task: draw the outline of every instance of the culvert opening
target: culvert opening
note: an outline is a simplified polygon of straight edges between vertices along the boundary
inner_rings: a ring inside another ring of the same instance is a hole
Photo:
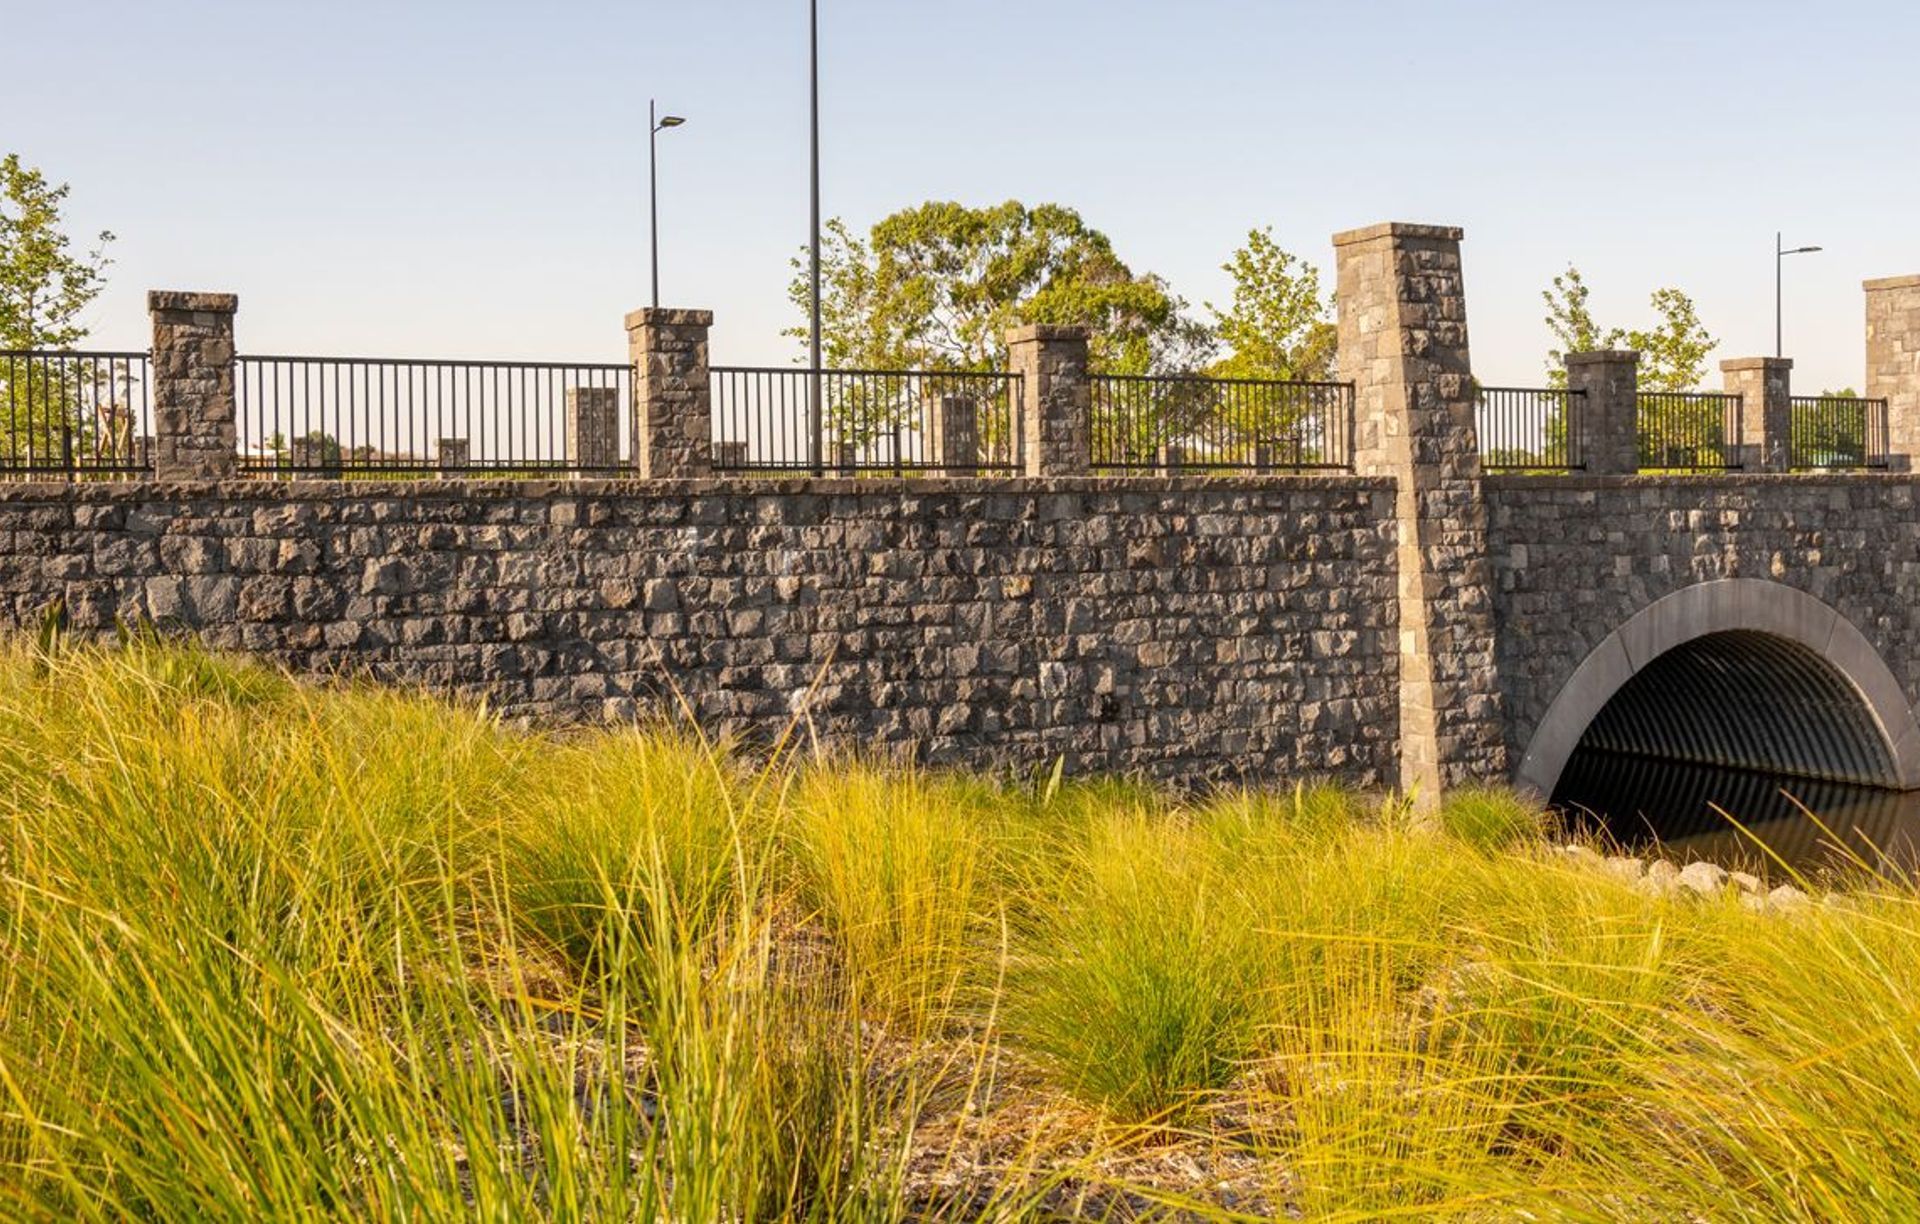
[[[1834,835],[1849,841],[1869,825],[1886,835],[1910,822],[1917,802],[1913,793],[1902,794],[1893,752],[1860,690],[1831,663],[1806,645],[1760,631],[1726,631],[1695,638],[1653,659],[1614,694],[1587,727],[1555,786],[1553,802],[1564,810],[1592,813],[1623,843],[1657,840],[1717,858],[1754,858],[1759,849],[1727,820],[1774,830],[1762,839],[1790,861],[1818,859],[1826,833],[1801,810],[1802,803],[1828,819]]]

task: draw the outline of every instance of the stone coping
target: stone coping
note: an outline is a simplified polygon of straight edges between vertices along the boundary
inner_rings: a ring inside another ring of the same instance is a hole
[[[1484,475],[1483,480],[1488,491],[1515,490],[1587,490],[1674,487],[1712,489],[1789,486],[1833,486],[1920,487],[1920,472],[1870,471],[1844,471],[1794,472],[1661,473],[1622,475],[1548,474],[1501,473]]]
[[[1564,364],[1569,365],[1603,364],[1629,361],[1638,362],[1641,356],[1640,352],[1636,350],[1606,349],[1608,350],[1592,350],[1569,353],[1564,356]]]
[[[1025,323],[1010,328],[1005,335],[1006,342],[1010,345],[1026,344],[1050,341],[1088,341],[1092,334],[1092,329],[1083,325],[1069,324]]]
[[[1870,292],[1920,287],[1920,274],[1865,280],[1863,284],[1863,290]]]
[[[1031,495],[1101,493],[1330,491],[1335,492],[1393,492],[1397,484],[1391,477],[1338,474],[1275,474],[1269,475],[944,478],[754,478],[526,480],[481,479],[374,480],[242,479],[208,482],[154,480],[0,483],[0,503],[60,501],[102,502],[170,498],[216,497],[240,500],[295,500],[323,497],[356,499],[496,500],[580,497],[671,498],[705,496]]]
[[[1337,233],[1332,238],[1332,245],[1339,247],[1382,238],[1398,238],[1450,242],[1459,242],[1465,232],[1459,227],[1399,222],[1384,222]]]
[[[1752,357],[1731,358],[1720,361],[1720,369],[1725,372],[1759,369],[1778,369],[1791,370],[1793,366],[1793,358],[1760,356]]]
[[[238,305],[237,295],[232,293],[170,290],[153,290],[148,292],[148,308],[150,312],[179,311],[190,312],[236,313]]]
[[[626,314],[624,318],[625,327],[629,332],[645,326],[678,326],[711,327],[714,316],[712,310],[689,308],[654,307],[643,307]]]

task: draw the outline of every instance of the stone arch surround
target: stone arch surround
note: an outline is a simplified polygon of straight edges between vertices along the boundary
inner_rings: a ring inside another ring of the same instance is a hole
[[[1740,635],[1783,643],[1776,657],[1812,691],[1819,688],[1817,661],[1858,695],[1865,723],[1882,738],[1884,776],[1874,780],[1903,789],[1920,789],[1920,726],[1897,678],[1865,635],[1834,608],[1804,591],[1773,581],[1729,578],[1682,587],[1642,608],[1591,651],[1559,690],[1528,743],[1515,774],[1519,786],[1550,795],[1575,747],[1612,699],[1669,652],[1720,634],[1735,642]]]

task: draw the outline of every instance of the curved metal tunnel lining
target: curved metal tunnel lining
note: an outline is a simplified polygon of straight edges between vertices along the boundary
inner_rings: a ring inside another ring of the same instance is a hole
[[[1769,634],[1747,630],[1707,634],[1667,651],[1643,667],[1608,702],[1582,736],[1580,748],[1884,787],[1899,786],[1891,750],[1861,694],[1843,674],[1809,647]]]

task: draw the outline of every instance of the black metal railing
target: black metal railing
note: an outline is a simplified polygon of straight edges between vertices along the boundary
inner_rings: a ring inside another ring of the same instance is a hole
[[[1577,471],[1586,468],[1586,392],[1579,389],[1480,387],[1476,399],[1476,423],[1483,468],[1492,471]]]
[[[1799,469],[1885,468],[1889,463],[1888,412],[1886,399],[1845,396],[1793,397],[1790,403],[1789,451],[1791,467]]]
[[[1019,469],[1023,448],[1020,375],[1005,373],[716,367],[711,369],[713,469],[720,472],[798,472],[819,469],[828,473],[929,473],[1011,472]]]
[[[1639,392],[1637,402],[1638,465],[1641,471],[1713,471],[1737,469],[1743,465],[1741,450],[1743,401],[1739,394],[1684,392]]]
[[[1096,375],[1091,378],[1091,466],[1098,470],[1350,470],[1353,464],[1354,392],[1350,383],[1206,378],[1187,376]]]
[[[144,353],[0,350],[0,477],[140,475],[151,470],[153,433],[148,355]]]
[[[525,474],[562,473],[614,475],[624,471],[631,453],[631,371],[627,365],[289,356],[240,356],[236,363],[240,469],[251,473],[338,475],[363,472],[403,475],[466,473]]]

